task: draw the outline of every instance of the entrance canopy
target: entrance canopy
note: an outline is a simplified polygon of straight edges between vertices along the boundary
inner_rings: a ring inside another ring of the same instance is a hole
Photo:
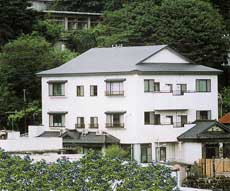
[[[196,125],[182,134],[178,137],[177,138],[179,141],[190,142],[230,142],[230,128],[225,125],[222,124],[215,120],[204,120],[200,121],[196,121],[194,122]]]

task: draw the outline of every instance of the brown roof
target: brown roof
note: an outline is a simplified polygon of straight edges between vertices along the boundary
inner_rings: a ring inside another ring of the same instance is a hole
[[[228,113],[226,114],[219,119],[219,122],[225,124],[230,124],[230,113]]]

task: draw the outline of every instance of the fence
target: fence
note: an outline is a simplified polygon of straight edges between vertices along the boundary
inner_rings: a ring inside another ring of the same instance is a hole
[[[201,175],[207,177],[224,176],[230,176],[230,159],[200,159],[198,164],[200,172]]]

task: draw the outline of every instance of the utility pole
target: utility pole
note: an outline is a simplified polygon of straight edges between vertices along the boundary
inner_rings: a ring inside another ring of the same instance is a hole
[[[26,89],[23,89],[23,94],[24,108],[24,133],[28,132],[27,131],[27,127],[26,116],[27,118],[26,113]]]

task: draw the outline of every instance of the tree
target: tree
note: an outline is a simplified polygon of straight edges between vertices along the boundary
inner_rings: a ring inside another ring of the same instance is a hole
[[[230,111],[230,86],[226,87],[224,87],[221,93],[223,101],[222,105],[223,107],[223,114],[229,113]]]
[[[104,0],[103,1],[99,0],[57,0],[53,3],[53,8],[54,6],[55,10],[61,10],[76,11],[93,12],[101,12],[103,9],[104,4]]]
[[[10,40],[14,39],[18,36],[23,33],[25,34],[33,32],[32,31],[32,26],[36,21],[36,17],[38,16],[36,12],[28,8],[30,5],[29,0],[12,0],[8,1],[4,0],[0,0],[0,46],[1,46],[6,43]]]
[[[108,147],[107,147],[104,152],[105,153],[105,157],[111,158],[112,159],[116,158],[130,160],[129,154],[128,151],[126,151],[121,148],[117,145],[112,145]]]
[[[84,52],[89,49],[97,46],[96,38],[95,35],[92,30],[84,29],[82,30],[78,30],[71,33],[67,36],[67,47],[71,50],[80,53]]]
[[[222,0],[207,0],[205,1],[210,1],[213,5],[215,7],[218,9],[219,9],[220,14],[222,15],[226,23],[227,28],[229,33],[230,33],[230,1]]]
[[[64,63],[69,60],[76,55],[69,51],[60,51],[56,50],[43,38],[38,36],[30,35],[23,35],[16,40],[5,45],[2,49],[2,53],[0,57],[0,76],[1,86],[5,91],[6,93],[2,95],[1,99],[8,100],[8,105],[4,108],[0,106],[0,111],[6,112],[11,111],[20,110],[24,107],[23,94],[23,89],[26,89],[26,93],[27,103],[29,103],[36,100],[40,101],[41,91],[41,86],[40,79],[36,75],[36,73],[44,70],[56,67]]]
[[[130,162],[117,159],[112,159],[104,157],[99,153],[91,152],[87,154],[79,161],[71,162],[67,160],[59,160],[54,163],[50,163],[48,164],[44,161],[33,163],[29,157],[21,158],[17,156],[12,156],[0,150],[0,182],[4,182],[4,184],[0,184],[0,190],[70,190],[89,191],[93,190],[102,191],[125,191],[123,190],[132,191],[138,190],[159,191],[171,191],[175,185],[175,181],[171,176],[171,170],[168,168],[161,165],[150,165],[143,167],[135,162]]]
[[[112,12],[105,12],[102,24],[95,29],[97,33],[97,42],[102,46],[110,46],[115,43],[119,44],[122,43],[126,45],[137,45],[160,44],[168,44],[186,56],[198,63],[219,68],[223,61],[229,47],[229,39],[224,37],[226,34],[225,26],[221,16],[209,3],[197,0],[162,0],[162,3],[151,1],[140,2],[135,2],[127,5],[122,9]]]
[[[64,32],[64,29],[62,25],[59,25],[51,21],[47,20],[39,20],[38,23],[33,26],[34,32],[34,34],[36,34],[43,37],[49,42],[53,44],[60,40],[62,32]]]

